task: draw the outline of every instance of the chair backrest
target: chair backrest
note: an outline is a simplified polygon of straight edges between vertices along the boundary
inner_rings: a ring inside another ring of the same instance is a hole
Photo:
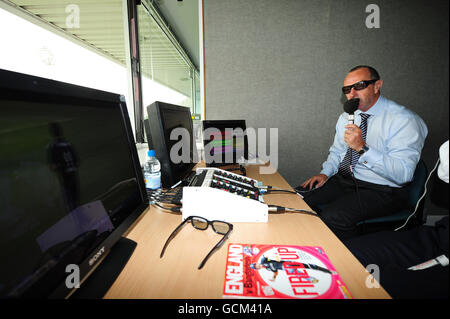
[[[429,197],[431,202],[438,207],[448,210],[449,208],[449,184],[440,179],[438,175],[436,170],[433,174],[429,181],[427,185],[427,189],[429,190]]]
[[[375,218],[360,222],[363,228],[360,229],[361,233],[366,233],[383,230],[392,230],[392,224],[394,223],[396,228],[405,222],[414,210],[420,197],[423,195],[428,172],[425,162],[421,159],[417,164],[412,181],[406,186],[409,195],[408,202],[409,209],[402,210],[392,215]],[[413,218],[414,222],[409,222],[410,225],[423,224],[425,220],[424,211],[424,205],[425,199],[422,199],[418,206]]]
[[[425,189],[425,184],[428,174],[428,170],[424,161],[420,159],[416,167],[413,179],[411,183],[407,186],[408,188],[409,197],[408,202],[411,212],[415,209],[418,201],[423,194]],[[426,216],[424,216],[424,211],[425,199],[424,197],[418,206],[415,215],[415,220],[420,224],[424,224]]]
[[[408,185],[409,199],[409,205],[414,208],[416,204],[420,197],[423,195],[425,183],[428,175],[428,170],[424,161],[420,159],[416,167],[413,178],[412,182]]]

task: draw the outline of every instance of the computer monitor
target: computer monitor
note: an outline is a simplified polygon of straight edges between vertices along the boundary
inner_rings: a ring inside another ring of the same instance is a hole
[[[119,95],[51,80],[4,70],[0,71],[0,298],[43,297],[65,298],[73,293],[79,283],[83,287],[88,275],[110,251],[129,227],[149,205],[124,97]]]
[[[154,148],[150,138],[151,134],[150,129],[150,124],[148,119],[144,119],[144,122],[145,136],[146,134],[148,146],[150,150]]]
[[[246,133],[245,135],[246,127],[245,120],[203,120],[203,136],[205,159],[206,165],[214,167],[236,164],[245,159],[248,159],[248,141]]]
[[[161,180],[163,188],[170,188],[186,177],[192,170],[196,163],[196,147],[193,132],[193,127],[190,109],[187,107],[156,101],[147,107],[150,135],[148,136],[149,148],[155,150],[156,156],[161,164]]]

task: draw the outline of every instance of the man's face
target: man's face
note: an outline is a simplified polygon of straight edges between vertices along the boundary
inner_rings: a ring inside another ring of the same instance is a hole
[[[366,111],[375,104],[380,94],[380,89],[382,84],[382,80],[378,80],[377,82],[368,85],[365,89],[359,90],[351,89],[350,93],[346,94],[348,100],[355,98],[360,98],[359,110]],[[366,68],[362,68],[349,73],[344,80],[344,86],[352,85],[360,81],[367,80],[371,80],[370,71]]]

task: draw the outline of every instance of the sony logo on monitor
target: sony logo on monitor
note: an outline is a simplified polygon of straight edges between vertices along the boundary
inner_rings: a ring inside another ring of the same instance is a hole
[[[105,251],[105,247],[103,246],[89,261],[89,266],[92,266]]]

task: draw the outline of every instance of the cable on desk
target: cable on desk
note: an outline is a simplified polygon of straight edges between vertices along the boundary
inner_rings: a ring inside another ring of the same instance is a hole
[[[283,189],[273,186],[263,186],[259,188],[261,189],[260,190],[261,194],[268,194],[276,192],[281,192],[288,193],[297,194],[297,192],[290,190]]]
[[[181,213],[182,207],[166,207],[161,205],[157,202],[153,203],[150,205],[154,205],[162,209],[177,213]]]
[[[264,194],[268,194],[277,192],[288,193],[297,194],[297,192],[288,190],[278,189],[280,190],[276,189],[274,190],[269,190]]]
[[[160,192],[153,195],[149,193],[149,196],[152,200],[153,201],[161,203],[178,205],[182,205],[182,187],[176,187],[178,188],[169,189],[161,191]]]
[[[269,213],[282,214],[282,213],[295,212],[302,213],[310,215],[317,216],[318,218],[318,214],[316,212],[307,210],[298,209],[290,208],[274,205],[268,205],[269,209]]]
[[[182,204],[182,200],[173,199],[161,198],[157,201],[160,203],[169,204],[178,205],[176,206],[181,206]]]

